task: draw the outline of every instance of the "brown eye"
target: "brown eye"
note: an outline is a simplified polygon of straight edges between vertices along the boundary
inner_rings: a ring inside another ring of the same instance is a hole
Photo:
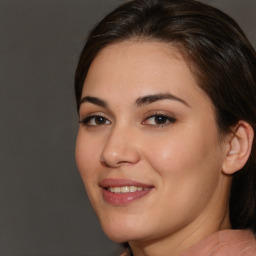
[[[156,114],[154,115],[153,115],[147,118],[144,122],[144,124],[155,126],[163,126],[167,125],[171,123],[173,123],[177,120],[169,116],[161,114]]]
[[[155,123],[159,125],[164,124],[166,124],[169,120],[168,121],[167,117],[163,116],[155,116],[154,119]]]
[[[99,115],[94,115],[96,116],[89,116],[84,119],[80,121],[79,122],[86,126],[96,126],[107,125],[111,123],[109,120],[104,117]]]

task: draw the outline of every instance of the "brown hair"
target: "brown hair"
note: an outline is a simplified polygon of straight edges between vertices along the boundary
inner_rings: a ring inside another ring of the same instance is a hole
[[[75,77],[75,88],[77,104],[79,110],[83,85],[89,68],[93,60],[102,49],[111,44],[135,38],[158,41],[171,44],[179,49],[189,64],[199,86],[210,98],[215,108],[216,121],[221,134],[225,134],[240,120],[244,120],[250,124],[256,134],[256,53],[241,29],[234,20],[216,8],[201,3],[193,0],[134,0],[122,5],[105,17],[90,33],[80,57]],[[256,143],[254,139],[250,158],[244,167],[233,176],[230,198],[230,219],[233,228],[252,228],[255,232],[256,176]]]

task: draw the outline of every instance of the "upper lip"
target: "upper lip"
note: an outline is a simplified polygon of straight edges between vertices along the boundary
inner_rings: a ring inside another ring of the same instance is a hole
[[[116,187],[133,186],[145,188],[151,188],[154,186],[152,185],[151,185],[135,181],[128,179],[122,179],[112,178],[108,178],[103,180],[99,183],[100,187],[105,188],[112,187]]]

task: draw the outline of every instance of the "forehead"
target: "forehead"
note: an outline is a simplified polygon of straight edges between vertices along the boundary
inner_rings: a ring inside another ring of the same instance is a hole
[[[152,41],[138,40],[133,40],[125,41],[120,43],[112,44],[104,48],[99,53],[93,61],[89,69],[89,72],[95,69],[95,66],[101,65],[102,68],[105,63],[104,69],[107,71],[115,66],[116,64],[115,68],[128,68],[126,72],[133,70],[144,71],[148,70],[151,68],[155,69],[157,65],[162,68],[166,65],[168,61],[175,59],[181,63],[185,63],[185,62],[179,50],[170,44]]]
[[[164,93],[168,92],[187,97],[186,94],[202,93],[198,86],[195,78],[179,50],[175,47],[167,43],[143,41],[139,40],[134,40],[110,45],[103,49],[93,61],[89,70],[84,84],[83,95],[87,94],[91,94],[114,93],[110,96],[119,95],[129,96],[133,91],[134,97],[138,97],[142,94]]]

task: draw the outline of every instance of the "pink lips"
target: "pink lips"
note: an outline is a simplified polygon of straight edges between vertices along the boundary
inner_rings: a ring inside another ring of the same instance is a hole
[[[143,197],[149,193],[153,188],[153,186],[137,182],[131,180],[121,179],[106,179],[101,182],[100,183],[100,187],[102,188],[103,196],[104,200],[108,203],[112,204],[113,205],[125,205],[135,200]],[[131,186],[140,187],[144,190],[139,191],[122,193],[117,193],[111,192],[107,189],[110,187],[114,188],[115,187],[124,187],[127,186]]]

